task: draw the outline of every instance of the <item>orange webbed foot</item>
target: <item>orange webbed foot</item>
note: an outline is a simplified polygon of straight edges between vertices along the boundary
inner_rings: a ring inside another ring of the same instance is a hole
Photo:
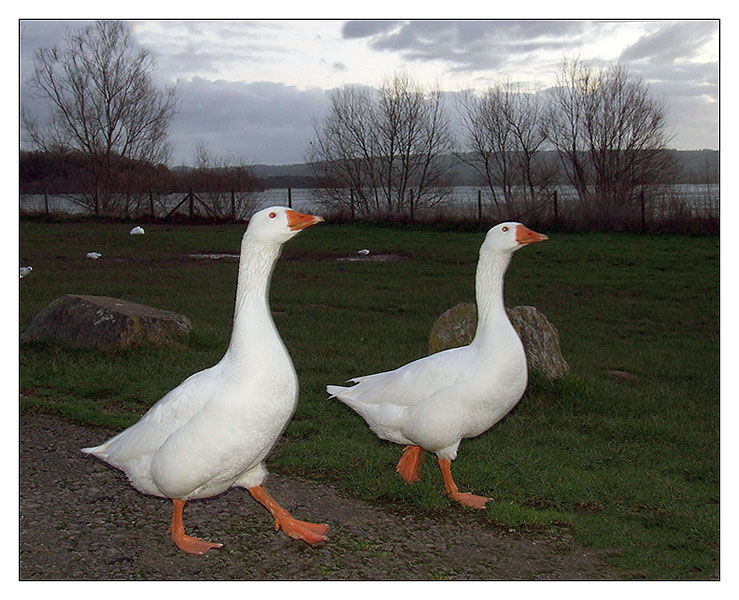
[[[325,534],[328,532],[328,526],[324,524],[318,524],[300,521],[292,517],[289,512],[280,506],[269,494],[262,486],[256,486],[248,489],[252,496],[270,511],[275,519],[275,530],[282,529],[290,538],[302,540],[310,544],[315,544],[326,540]]]
[[[315,544],[326,540],[325,534],[328,532],[329,527],[324,524],[319,524],[301,521],[294,518],[288,514],[276,518],[275,529],[279,530],[281,528],[290,538],[302,540],[310,544]]]
[[[423,461],[423,450],[420,446],[410,445],[405,447],[403,454],[397,465],[396,470],[408,483],[413,483],[420,479],[420,472]]]
[[[209,550],[215,548],[221,548],[223,544],[211,542],[199,538],[186,535],[184,527],[183,517],[183,513],[185,502],[178,499],[173,499],[174,507],[173,517],[170,532],[173,540],[180,549],[188,553],[200,555],[204,554]]]
[[[479,496],[469,493],[456,492],[449,494],[449,497],[465,506],[476,509],[485,509],[486,505],[490,498]]]
[[[464,493],[459,491],[452,477],[451,470],[451,460],[438,458],[438,462],[443,476],[446,494],[452,499],[467,507],[478,509],[485,509],[486,504],[491,498],[479,496],[469,493]]]
[[[205,554],[209,550],[215,548],[221,548],[223,544],[207,541],[200,538],[189,536],[183,533],[179,535],[173,534],[172,539],[180,549],[188,553],[199,555]]]

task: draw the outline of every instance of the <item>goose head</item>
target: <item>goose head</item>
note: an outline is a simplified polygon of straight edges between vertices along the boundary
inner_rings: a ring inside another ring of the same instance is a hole
[[[281,245],[296,235],[302,230],[324,220],[319,216],[305,214],[283,206],[274,206],[260,210],[251,217],[245,235],[259,241]]]
[[[522,224],[517,222],[503,222],[491,228],[488,232],[481,248],[481,253],[485,253],[510,254],[526,245],[537,242],[543,241],[549,239],[546,235],[533,231]]]

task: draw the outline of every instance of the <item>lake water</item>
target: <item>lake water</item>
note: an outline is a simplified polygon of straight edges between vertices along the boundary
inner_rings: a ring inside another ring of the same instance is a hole
[[[704,185],[680,184],[671,187],[668,192],[653,193],[647,192],[652,208],[667,212],[678,203],[689,208],[695,215],[717,217],[719,212],[719,185]],[[317,212],[323,209],[313,189],[297,188],[290,189],[284,188],[267,190],[254,195],[254,210],[271,205],[287,205],[290,196],[293,209],[306,212]],[[453,188],[447,199],[442,204],[445,213],[473,217],[477,215],[478,190],[482,190],[483,212],[490,204],[484,188],[469,186],[458,186]],[[48,208],[51,213],[72,214],[92,214],[90,210],[81,206],[67,196],[48,195]],[[20,213],[43,213],[46,209],[46,201],[43,194],[20,195]],[[157,197],[155,208],[158,216],[165,215],[182,201],[185,193]],[[577,196],[572,186],[559,186],[557,190],[559,207],[564,210]],[[149,202],[148,197],[140,200],[139,214],[149,214]],[[179,210],[186,214],[189,208],[186,201]]]

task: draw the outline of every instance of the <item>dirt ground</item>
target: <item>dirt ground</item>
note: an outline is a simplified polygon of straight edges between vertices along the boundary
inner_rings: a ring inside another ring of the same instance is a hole
[[[266,485],[273,496],[298,519],[329,524],[328,542],[312,547],[274,530],[271,515],[244,490],[234,489],[216,498],[188,503],[184,512],[187,532],[225,545],[202,556],[188,555],[178,550],[168,535],[172,503],[137,493],[121,473],[80,452],[79,448],[98,444],[115,432],[77,426],[47,416],[23,416],[20,421],[20,544],[19,579],[24,580],[440,580],[614,580],[622,577],[604,563],[604,555],[578,547],[566,534],[544,537],[493,528],[471,510],[460,508],[444,519],[404,514],[403,507],[371,504],[342,496],[333,487],[271,473]]]

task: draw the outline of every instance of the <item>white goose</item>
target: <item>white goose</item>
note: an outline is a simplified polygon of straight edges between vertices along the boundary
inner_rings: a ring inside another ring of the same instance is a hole
[[[480,435],[505,416],[521,399],[527,384],[527,365],[523,346],[505,311],[503,292],[504,276],[514,251],[528,244],[545,240],[547,236],[532,231],[520,223],[505,222],[490,229],[481,247],[476,274],[476,296],[478,312],[478,325],[475,337],[469,345],[440,352],[412,362],[394,370],[352,379],[356,385],[350,387],[327,386],[328,393],[342,401],[362,416],[374,433],[383,439],[406,446],[396,470],[410,483],[418,480],[424,450],[436,453],[447,493],[454,500],[474,508],[484,508],[489,498],[459,492],[451,474],[451,461],[456,458],[461,439]]]
[[[189,499],[212,497],[234,486],[244,487],[273,514],[276,529],[282,528],[290,537],[312,543],[323,541],[328,526],[298,521],[272,499],[262,485],[267,473],[264,462],[293,413],[298,398],[298,381],[291,359],[273,323],[268,303],[268,294],[271,275],[283,244],[303,229],[324,219],[280,207],[271,207],[258,212],[252,217],[242,240],[232,337],[228,349],[219,363],[191,376],[163,397],[134,425],[97,447],[83,449],[124,472],[136,489],[143,493],[172,499],[174,504],[171,535],[178,547],[186,552],[201,554],[222,545],[186,535],[183,522],[183,507]]]

